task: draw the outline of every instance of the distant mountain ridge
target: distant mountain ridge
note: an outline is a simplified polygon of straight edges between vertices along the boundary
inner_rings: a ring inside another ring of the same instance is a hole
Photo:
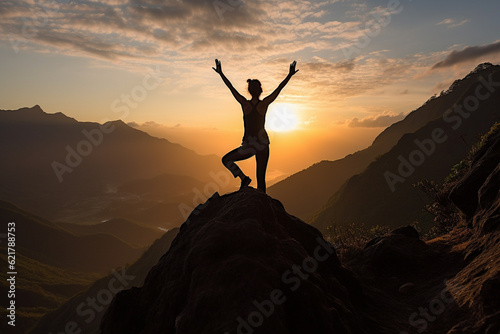
[[[444,112],[458,101],[469,88],[470,84],[478,73],[490,73],[499,67],[486,62],[477,66],[472,72],[462,79],[455,81],[447,91],[443,92],[441,96],[431,98],[420,107],[410,113],[402,120],[393,124],[387,128],[373,141],[372,145],[365,149],[354,153],[336,161],[321,161],[269,187],[268,193],[282,202],[289,212],[307,221],[311,222],[320,210],[326,205],[329,198],[334,195],[349,178],[364,171],[366,167],[378,157],[386,153],[397,144],[400,139],[406,134],[415,132],[430,122],[442,117]]]
[[[120,121],[113,121],[102,124],[87,122],[80,122],[61,113],[47,114],[37,105],[30,108],[22,108],[18,110],[0,110],[0,155],[9,158],[2,166],[0,177],[0,199],[11,201],[35,213],[51,218],[58,217],[57,212],[66,209],[72,205],[82,205],[88,198],[111,195],[121,184],[134,180],[152,178],[162,174],[169,174],[194,178],[200,182],[212,182],[209,173],[215,173],[223,169],[219,159],[216,155],[202,156],[178,144],[172,143],[165,139],[155,138]]]
[[[100,233],[113,235],[127,243],[135,247],[141,247],[150,246],[154,240],[160,237],[165,232],[156,228],[151,228],[134,223],[125,219],[115,218],[117,219],[111,219],[107,221],[91,225],[84,225],[68,223],[56,223],[56,225],[77,235],[85,235],[98,234]]]

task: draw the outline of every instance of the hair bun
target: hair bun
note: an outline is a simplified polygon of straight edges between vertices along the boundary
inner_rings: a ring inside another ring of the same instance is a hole
[[[252,80],[251,79],[247,79],[247,83],[250,83]]]

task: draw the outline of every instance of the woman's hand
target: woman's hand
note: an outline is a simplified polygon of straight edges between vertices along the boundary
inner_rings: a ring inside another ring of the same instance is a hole
[[[298,72],[300,70],[296,70],[295,68],[297,63],[298,62],[294,61],[290,64],[289,75],[290,76],[292,76]]]
[[[214,71],[220,74],[222,74],[221,62],[217,59],[215,59],[215,61],[216,67],[211,67],[215,70]]]

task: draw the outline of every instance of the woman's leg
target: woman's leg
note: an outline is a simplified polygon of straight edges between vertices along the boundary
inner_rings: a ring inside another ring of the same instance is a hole
[[[232,173],[235,178],[239,177],[243,180],[246,176],[238,166],[233,162],[247,159],[251,157],[256,153],[254,148],[244,145],[229,152],[222,158],[222,162],[227,169]]]
[[[262,147],[260,147],[256,150],[257,184],[257,188],[261,190],[265,193],[266,193],[266,185],[265,176],[268,162],[269,158],[269,145],[262,145]]]

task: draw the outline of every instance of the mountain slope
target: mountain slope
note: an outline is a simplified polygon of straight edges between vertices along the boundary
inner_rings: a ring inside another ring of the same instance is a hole
[[[500,121],[500,89],[496,87],[485,87],[485,82],[493,81],[500,85],[500,66],[488,66],[474,71],[457,85],[462,88],[458,99],[441,113],[457,106],[463,106],[474,98],[479,101],[474,111],[468,112],[463,107],[463,113],[453,111],[429,123],[415,132],[404,135],[393,148],[368,166],[364,172],[349,179],[335,195],[331,197],[326,205],[313,221],[314,226],[323,229],[332,224],[363,223],[369,226],[380,225],[398,226],[411,223],[415,220],[426,220],[421,207],[428,201],[412,185],[423,179],[439,181],[448,175],[452,167],[464,158],[481,134],[489,130],[493,123]],[[488,98],[480,101],[476,96],[478,89],[483,95],[490,90]],[[434,100],[439,101],[441,97]]]
[[[114,236],[107,234],[97,234],[81,236],[77,236],[61,228],[49,221],[26,212],[7,202],[0,201],[0,219],[4,231],[7,231],[7,222],[15,222],[16,236],[16,252],[35,260],[53,266],[88,272],[105,272],[138,258],[143,251],[143,248],[134,248]]]
[[[163,139],[156,138],[128,126],[120,120],[102,124],[77,121],[62,114],[47,114],[38,106],[16,110],[0,110],[0,155],[9,158],[2,166],[0,177],[0,198],[16,203],[35,213],[51,218],[57,217],[56,212],[66,209],[68,205],[77,206],[80,201],[92,197],[102,197],[112,194],[119,185],[132,180],[155,177],[165,173],[183,176],[191,176],[202,182],[213,181],[209,174],[224,169],[217,156],[201,156],[192,151]]]
[[[475,72],[482,71],[493,71],[491,64],[480,64],[471,74],[460,80],[455,81],[446,94],[429,100],[423,105],[410,113],[402,120],[388,127],[376,138],[370,147],[335,161],[322,161],[277,183],[268,189],[268,193],[282,202],[290,213],[308,221],[325,205],[330,197],[351,177],[362,172],[377,157],[387,152],[407,133],[412,133],[434,120],[441,118],[446,110],[454,105],[469,89],[472,82],[472,77]]]
[[[164,229],[171,229],[180,226],[185,219],[181,210],[178,202],[163,201],[145,200],[135,198],[131,199],[127,199],[112,202],[96,215],[92,216],[93,221],[97,216],[101,219],[109,219],[109,217],[125,217],[130,220],[137,221],[146,226],[156,229],[160,227]],[[189,206],[194,207],[192,196],[181,203],[187,202]]]
[[[56,333],[65,332],[68,324],[73,325],[84,333],[88,334],[97,333],[101,319],[111,301],[112,296],[120,290],[134,286],[142,286],[145,278],[150,269],[157,263],[164,253],[168,251],[172,242],[179,230],[174,229],[165,233],[160,239],[156,240],[146,252],[135,262],[130,266],[123,269],[118,269],[114,272],[96,281],[89,287],[60,306],[55,310],[48,313],[42,317],[29,333],[36,334]],[[92,299],[96,303],[92,305]]]

